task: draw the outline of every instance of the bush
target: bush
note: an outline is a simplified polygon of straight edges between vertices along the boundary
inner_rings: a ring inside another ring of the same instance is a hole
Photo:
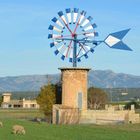
[[[56,100],[56,96],[55,98],[56,93],[56,89],[55,85],[51,84],[47,84],[49,85],[46,85],[42,87],[41,86],[41,90],[36,100],[37,100],[37,102],[40,106],[40,110],[43,111],[46,117],[49,116],[50,120],[51,118],[53,104],[55,104]]]
[[[131,109],[131,105],[134,105],[135,107],[135,109],[140,109],[140,105],[136,102],[134,101],[133,101],[126,103],[125,108],[126,109]]]

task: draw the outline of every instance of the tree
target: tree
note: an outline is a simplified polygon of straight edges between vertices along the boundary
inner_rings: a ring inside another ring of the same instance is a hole
[[[2,96],[0,96],[0,108],[1,106],[1,105],[3,101]]]
[[[45,116],[50,116],[51,118],[53,104],[55,104],[56,100],[55,96],[56,94],[56,86],[52,84],[47,84],[49,85],[46,85],[42,87],[41,86],[41,90],[38,96],[37,95],[37,99],[36,99],[38,104],[40,105],[40,110],[42,110],[44,112]]]
[[[107,104],[107,94],[103,90],[98,88],[90,87],[88,90],[88,107],[91,109],[104,109],[105,107],[106,102]]]
[[[56,96],[55,94],[56,100],[56,104],[62,104],[62,84],[59,80],[58,84],[57,82],[55,86],[56,90]]]
[[[131,101],[131,102],[126,103],[124,108],[127,109],[131,109],[131,105],[134,105],[135,109],[140,109],[140,105],[136,102],[135,101]]]

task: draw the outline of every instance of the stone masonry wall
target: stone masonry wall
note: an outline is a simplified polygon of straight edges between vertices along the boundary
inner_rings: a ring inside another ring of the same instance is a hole
[[[78,108],[78,93],[82,93],[82,110],[86,110],[87,108],[87,74],[89,70],[90,69],[79,69],[81,68],[77,69],[78,68],[74,69],[66,68],[65,69],[61,69],[62,75],[62,105],[69,106],[73,108]]]
[[[102,124],[110,124],[127,123],[140,123],[140,118],[139,114],[136,114],[134,110],[84,110],[86,111],[81,111],[79,123],[84,123],[88,124],[86,123]]]

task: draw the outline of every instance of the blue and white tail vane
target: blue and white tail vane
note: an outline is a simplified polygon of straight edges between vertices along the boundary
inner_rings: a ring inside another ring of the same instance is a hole
[[[132,51],[131,47],[130,49],[126,44],[124,44],[122,40],[126,34],[127,34],[130,29],[125,29],[127,30],[124,30],[117,32],[109,34],[105,40],[103,41],[111,48],[125,50],[127,50]]]
[[[63,11],[59,11],[57,15],[52,19],[52,23],[49,25],[48,30],[49,30],[48,39],[52,40],[50,43],[50,47],[55,50],[54,51],[55,55],[60,55],[60,56],[62,60],[66,60],[68,57],[69,62],[73,62],[73,67],[77,66],[76,62],[81,62],[82,58],[86,58],[86,60],[89,56],[88,54],[89,52],[94,53],[96,47],[100,45],[101,43],[105,43],[109,48],[132,51],[132,49],[125,44],[122,40],[127,33],[128,33],[130,29],[128,29],[109,34],[104,40],[97,40],[96,37],[98,37],[98,32],[94,29],[98,28],[95,22],[95,19],[90,16],[87,15],[86,11],[82,10],[81,11],[77,8],[67,8]]]

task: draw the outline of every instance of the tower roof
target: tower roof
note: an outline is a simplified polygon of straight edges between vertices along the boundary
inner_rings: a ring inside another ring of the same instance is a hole
[[[11,93],[3,93],[2,96],[11,96]]]

